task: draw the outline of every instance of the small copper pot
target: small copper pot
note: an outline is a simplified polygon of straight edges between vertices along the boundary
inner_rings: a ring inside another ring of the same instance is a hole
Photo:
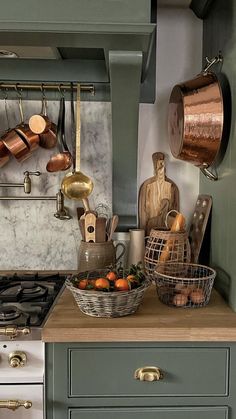
[[[27,159],[31,156],[31,151],[28,143],[26,141],[25,142],[23,137],[13,129],[9,131],[8,131],[1,139],[3,143],[10,153],[15,157],[18,162],[21,162]]]
[[[206,70],[193,79],[175,86],[172,91],[169,102],[168,129],[170,148],[174,157],[192,163],[201,169],[205,176],[212,180],[217,180],[217,176],[208,169],[213,164],[220,149],[223,131],[224,119],[224,110],[223,95],[220,83],[218,77],[213,73]],[[211,61],[211,65],[216,62]]]
[[[34,114],[36,115],[31,116],[29,120],[29,126],[32,132],[33,132],[36,134],[42,134],[48,131],[51,126],[51,122],[47,115],[38,114]]]
[[[55,147],[57,143],[57,126],[52,121],[49,130],[39,135],[39,143],[40,147],[47,149],[50,149]]]
[[[31,131],[28,124],[20,124],[14,128],[16,132],[20,135],[27,144],[29,147],[31,151],[33,151],[39,147],[39,135],[36,134]]]

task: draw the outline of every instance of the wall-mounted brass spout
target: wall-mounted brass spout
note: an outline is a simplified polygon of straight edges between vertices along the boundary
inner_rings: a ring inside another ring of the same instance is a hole
[[[30,175],[39,176],[41,175],[41,172],[37,171],[32,172],[26,171],[24,173],[24,178],[23,183],[10,183],[12,182],[6,183],[0,183],[0,187],[23,187],[26,194],[30,194],[31,192],[31,180]]]
[[[65,208],[64,203],[64,196],[61,190],[59,190],[59,191],[56,195],[56,206],[57,210],[55,214],[53,215],[57,218],[61,220],[71,219],[72,218],[67,208]]]
[[[69,214],[69,210],[64,206],[64,196],[60,189],[57,194],[54,196],[4,196],[0,196],[0,201],[11,201],[16,200],[27,201],[31,200],[33,201],[35,200],[40,201],[38,200],[56,201],[56,213],[53,215],[58,219],[63,220],[67,220],[72,218],[73,217]]]

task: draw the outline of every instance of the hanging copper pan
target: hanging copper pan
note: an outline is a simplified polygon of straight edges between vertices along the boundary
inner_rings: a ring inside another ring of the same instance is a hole
[[[223,132],[224,118],[224,109],[223,96],[221,86],[217,76],[213,73],[208,71],[211,66],[217,62],[221,61],[220,57],[216,57],[207,63],[210,63],[203,72],[193,79],[175,86],[172,91],[169,102],[168,128],[170,147],[173,156],[179,159],[187,161],[193,164],[201,169],[205,176],[212,180],[218,180],[217,175],[212,173],[208,168],[214,164],[217,155],[220,149]]]

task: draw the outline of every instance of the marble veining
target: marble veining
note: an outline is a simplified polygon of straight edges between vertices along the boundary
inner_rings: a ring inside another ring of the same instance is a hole
[[[66,199],[65,204],[69,209],[73,219],[65,221],[58,220],[54,216],[56,205],[56,201],[0,201],[0,226],[1,230],[0,241],[0,269],[76,269],[78,248],[81,237],[79,232],[76,208],[83,203]],[[110,103],[82,102],[81,107],[81,170],[94,180],[94,190],[90,198],[91,208],[103,202],[111,209],[112,183],[111,155],[112,151],[111,138],[111,108]],[[25,170],[34,171],[39,170],[43,174],[39,177],[32,176],[32,190],[31,195],[55,195],[59,188],[62,179],[67,172],[53,173],[48,173],[45,168],[50,156],[57,153],[57,149],[47,150],[38,148],[29,159],[20,164],[13,158],[5,166],[0,169],[0,182],[13,182],[22,183]],[[7,109],[10,128],[20,122],[19,110],[17,101],[7,101]],[[34,113],[39,113],[41,108],[41,102],[23,101],[23,108],[25,121]],[[70,107],[67,102],[66,107],[66,136],[70,150],[74,148],[74,141],[72,137]],[[4,100],[0,100],[0,127],[1,133],[8,128]],[[58,118],[59,102],[48,102],[48,115],[56,123]],[[0,188],[0,195],[24,195],[23,188]]]

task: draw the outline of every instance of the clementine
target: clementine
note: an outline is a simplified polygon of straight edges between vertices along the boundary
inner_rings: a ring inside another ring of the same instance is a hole
[[[117,275],[114,271],[110,271],[106,276],[106,278],[110,281],[116,281],[117,279]]]
[[[81,279],[78,284],[78,288],[82,290],[86,289],[86,288],[88,284],[88,280],[86,279]]]
[[[95,282],[95,288],[99,290],[108,289],[109,289],[110,285],[109,280],[105,278],[98,278]]]
[[[130,290],[130,284],[128,280],[126,279],[128,278],[119,278],[121,279],[117,279],[115,283],[115,289],[118,291],[126,291]]]

